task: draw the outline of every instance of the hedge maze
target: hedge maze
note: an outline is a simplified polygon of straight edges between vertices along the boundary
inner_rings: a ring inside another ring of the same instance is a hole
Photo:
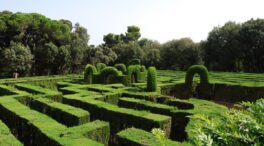
[[[144,146],[142,145],[158,146],[164,144],[171,146],[175,146],[190,145],[187,140],[193,136],[189,134],[193,121],[190,117],[194,114],[198,113],[219,114],[227,108],[211,102],[197,99],[183,100],[173,97],[171,91],[178,92],[175,87],[181,87],[182,90],[187,83],[182,85],[178,81],[184,81],[184,76],[162,76],[166,79],[161,78],[160,73],[153,67],[146,69],[144,66],[136,65],[127,66],[120,64],[113,67],[108,67],[101,64],[96,66],[90,65],[85,66],[84,76],[76,75],[61,77],[60,76],[27,78],[14,80],[4,80],[0,81],[0,145],[24,146],[54,146],[63,145],[68,146],[72,145],[81,146],[87,145],[92,146]],[[200,81],[208,83],[208,73],[198,67],[198,71],[196,69],[189,71],[188,83],[190,78],[193,79],[193,74],[198,72],[202,77]],[[166,137],[165,141],[161,142],[151,133],[153,128],[158,128],[164,131]]]

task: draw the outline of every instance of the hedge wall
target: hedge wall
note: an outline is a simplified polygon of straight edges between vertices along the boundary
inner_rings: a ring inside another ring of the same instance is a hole
[[[192,86],[193,78],[196,73],[200,75],[200,84],[203,85],[207,85],[209,82],[209,75],[208,71],[206,67],[202,65],[194,65],[189,68],[188,69],[186,73],[185,80],[185,84],[187,87],[191,87]]]
[[[157,77],[156,68],[154,67],[150,67],[148,68],[147,79],[147,91],[151,91],[152,92],[157,91],[157,82],[156,75]]]
[[[87,64],[85,68],[84,75],[84,79],[88,84],[92,84],[93,82],[93,77],[96,73],[97,75],[97,70],[93,65],[89,64]]]
[[[122,71],[123,74],[126,74],[127,73],[127,69],[125,65],[126,64],[115,64],[114,66],[117,70]]]

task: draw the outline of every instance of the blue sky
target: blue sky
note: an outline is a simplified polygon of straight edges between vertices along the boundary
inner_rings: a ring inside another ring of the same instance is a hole
[[[74,23],[78,22],[83,26],[87,28],[90,36],[89,44],[99,44],[103,42],[103,35],[111,32],[117,34],[124,33],[128,25],[135,25],[140,27],[142,36],[148,38],[158,41],[162,43],[174,39],[178,39],[184,37],[189,37],[197,42],[206,39],[208,32],[212,30],[214,26],[222,25],[226,22],[230,20],[238,22],[243,22],[252,18],[264,18],[263,0],[27,0],[23,1],[15,0],[0,0],[0,11],[5,10],[9,10],[13,12],[37,12],[53,19],[68,19]]]

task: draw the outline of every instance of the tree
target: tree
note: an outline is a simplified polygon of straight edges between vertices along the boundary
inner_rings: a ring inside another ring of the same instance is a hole
[[[144,38],[144,39],[139,40],[138,44],[139,44],[142,49],[144,53],[144,57],[142,59],[142,64],[146,65],[147,66],[154,66],[159,67],[161,62],[160,50],[161,46],[157,41],[155,41]]]
[[[213,70],[228,71],[239,71],[242,69],[241,62],[242,62],[241,58],[243,54],[242,54],[240,42],[239,42],[238,38],[241,25],[234,22],[227,22],[224,26],[220,27],[216,27],[210,32],[208,37],[206,41],[204,42],[203,42],[201,46],[204,52],[203,61],[204,59],[205,64],[208,68]]]
[[[25,46],[20,43],[11,42],[9,47],[8,48],[0,49],[0,66],[1,66],[0,70],[1,70],[0,72],[3,72],[7,74],[12,75],[12,73],[17,72],[23,75],[28,74],[32,66],[32,61],[33,57],[31,53],[29,48]]]
[[[190,66],[196,64],[200,64],[201,62],[200,51],[198,45],[193,42],[190,38],[183,38],[179,40],[173,40],[166,43],[162,45],[161,51],[162,67],[162,68],[169,69],[176,69],[185,70]]]
[[[110,48],[111,48],[116,45],[120,43],[121,43],[122,39],[121,41],[121,36],[120,35],[116,35],[112,33],[110,33],[106,35],[103,37],[104,43],[105,41],[104,45],[105,45]]]
[[[87,30],[83,27],[81,26],[77,23],[74,28],[75,29],[72,35],[72,41],[70,45],[71,63],[71,71],[75,73],[78,72],[84,68],[82,67],[86,64],[83,64],[84,60],[84,54],[85,52],[88,48],[89,35],[87,34]]]
[[[143,60],[141,59],[144,57],[144,53],[140,46],[139,47],[138,43],[134,42],[131,42],[127,44],[125,43],[121,43],[117,45],[116,45],[113,47],[113,51],[117,54],[117,58],[115,62],[116,63],[121,63],[128,64],[131,60],[136,58],[137,59]]]
[[[94,64],[99,63],[103,63],[107,64],[112,63],[117,59],[117,55],[116,54],[111,48],[101,45],[100,45],[96,47],[92,49],[91,48],[90,55],[90,63]]]
[[[125,35],[121,35],[121,39],[122,38],[124,42],[128,43],[130,42],[134,42],[136,41],[141,37],[140,28],[136,26],[128,26],[127,29],[127,33],[126,31]]]
[[[252,19],[242,24],[241,30],[239,32],[239,39],[244,56],[243,57],[243,66],[245,71],[248,72],[264,72],[264,66],[262,62],[264,61],[264,56],[263,58],[264,52],[264,19],[255,19],[257,20]]]
[[[36,72],[41,75],[48,74],[53,74],[53,72],[52,70],[54,66],[56,59],[57,56],[59,51],[57,46],[51,42],[49,43],[47,43],[43,46],[36,50],[35,58],[36,58],[35,66],[36,68]]]

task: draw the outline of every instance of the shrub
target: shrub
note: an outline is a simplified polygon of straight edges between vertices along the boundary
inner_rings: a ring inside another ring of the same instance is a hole
[[[200,84],[203,85],[207,85],[209,82],[209,76],[208,71],[206,67],[202,65],[194,65],[190,67],[189,67],[186,73],[185,80],[185,85],[187,85],[187,87],[191,87],[192,86],[193,78],[196,73],[199,74],[200,78]]]
[[[97,71],[100,73],[106,66],[104,63],[97,63],[96,66]]]
[[[140,65],[141,63],[140,59],[132,59],[129,63],[129,65]]]
[[[146,70],[146,68],[143,64],[140,68],[141,73],[142,72],[145,72]]]
[[[92,84],[93,82],[93,75],[97,73],[97,69],[92,65],[91,64],[87,64],[85,68],[84,76],[84,80],[89,84]]]
[[[213,119],[203,115],[195,115],[192,119],[196,120],[194,129],[191,133],[192,137],[190,137],[191,142],[195,145],[230,145],[239,146],[248,145],[246,146],[253,145],[264,145],[264,128],[263,124],[264,124],[263,118],[264,104],[264,99],[260,99],[255,103],[251,103],[247,105],[248,107],[241,110],[232,109],[223,115],[223,118],[219,119]]]
[[[117,70],[122,71],[122,72],[124,75],[127,71],[126,66],[123,64],[115,64],[114,66]]]
[[[130,65],[127,70],[127,73],[131,81],[131,83],[138,82],[139,81],[140,73],[140,66],[138,65]]]
[[[112,76],[112,78],[117,78],[117,77],[119,74],[119,72],[116,68],[112,67],[106,67],[101,71],[100,76],[101,80],[105,83],[109,83],[109,76]]]
[[[150,67],[148,68],[147,79],[147,90],[150,91],[156,91],[157,90],[157,86],[156,73],[156,68],[154,67]]]

